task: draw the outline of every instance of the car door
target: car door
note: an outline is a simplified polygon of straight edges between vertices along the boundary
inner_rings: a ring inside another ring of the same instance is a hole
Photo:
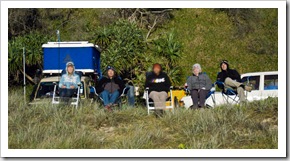
[[[263,95],[263,91],[259,90],[261,89],[261,86],[262,78],[260,74],[255,74],[257,75],[249,75],[243,76],[242,81],[245,82],[247,83],[245,84],[252,86],[252,91],[250,92],[245,92],[248,101],[260,100],[261,99]]]

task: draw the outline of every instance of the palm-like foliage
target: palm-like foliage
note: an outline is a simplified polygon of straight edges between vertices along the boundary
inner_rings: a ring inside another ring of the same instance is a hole
[[[165,35],[165,36],[154,41],[153,40],[154,47],[153,45],[153,50],[157,58],[158,57],[162,57],[165,59],[163,64],[165,65],[165,71],[167,72],[173,83],[173,84],[177,84],[180,82],[181,78],[181,74],[182,70],[177,63],[178,63],[178,59],[181,57],[182,53],[182,46],[176,39],[173,31]]]
[[[131,23],[125,20],[121,20],[105,28],[98,28],[95,34],[95,41],[103,50],[101,57],[103,69],[104,68],[109,65],[114,66],[118,72],[130,78],[135,84],[140,85],[144,84],[145,78],[145,74],[146,72],[152,64],[157,62],[163,64],[164,64],[166,72],[168,72],[170,77],[172,77],[173,83],[179,83],[180,68],[173,68],[181,54],[181,45],[176,40],[172,31],[167,35],[156,40],[151,42],[146,42],[144,37],[144,33],[135,23]]]
[[[9,41],[8,48],[8,65],[9,75],[13,75],[15,76],[18,72],[22,70],[23,66],[23,47],[25,47],[26,58],[26,62],[25,62],[28,68],[37,66],[38,68],[42,68],[42,58],[43,60],[42,44],[47,42],[49,40],[48,36],[44,36],[37,33],[31,33],[25,36],[20,36],[13,39]]]

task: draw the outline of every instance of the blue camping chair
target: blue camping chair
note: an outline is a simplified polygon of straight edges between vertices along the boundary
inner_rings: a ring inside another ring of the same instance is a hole
[[[91,102],[92,104],[95,100],[96,101],[103,104],[103,100],[100,95],[96,92],[96,88],[93,86],[89,86],[90,92],[89,96],[92,100]],[[122,92],[120,96],[118,98],[116,102],[118,105],[121,110],[122,104],[122,98],[126,97],[127,94],[130,88],[129,87],[125,87]]]
[[[222,90],[222,95],[225,100],[226,100],[227,104],[234,103],[239,103],[240,101],[239,96],[238,98],[238,94],[236,90],[232,88],[225,88],[224,82],[218,81],[216,81],[215,84],[216,85]],[[243,79],[241,83],[242,83],[246,82],[247,86],[249,84],[250,76],[248,77],[244,77],[247,79]],[[247,91],[246,93],[246,100],[247,98]]]
[[[212,106],[208,104],[206,104],[206,107],[211,108],[213,108],[214,107],[216,103],[215,98],[215,84],[212,84],[212,87],[208,93],[205,100],[210,99],[212,99],[212,101],[214,105]],[[185,90],[188,96],[189,94],[190,96],[190,90],[187,88],[185,88]]]
[[[205,100],[209,99],[210,98],[213,100],[211,101],[215,104],[213,105],[214,107],[216,103],[215,98],[215,94],[214,96],[215,92],[215,84],[212,84],[212,87],[207,95]],[[187,95],[190,95],[190,90],[187,88],[184,89]],[[213,108],[211,105],[206,104],[206,107]],[[203,74],[206,74],[206,72],[203,72]],[[187,79],[189,77],[188,75]]]
[[[237,103],[239,103],[238,94],[237,96],[237,91],[231,88],[229,88],[225,89],[225,87],[224,82],[216,81],[215,83],[221,90],[222,88],[222,95],[224,99],[225,99],[228,104],[232,102],[230,101]]]

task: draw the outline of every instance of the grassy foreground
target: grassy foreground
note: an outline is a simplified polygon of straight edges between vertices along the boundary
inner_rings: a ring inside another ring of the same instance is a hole
[[[69,107],[53,108],[49,105],[38,106],[26,106],[22,102],[21,92],[16,90],[9,93],[9,148],[14,149],[24,149],[28,148],[35,149],[50,148],[71,149],[78,148],[83,149],[97,148],[146,149],[151,148],[155,149],[166,148],[171,148],[175,149],[180,148],[206,149],[223,148],[278,148],[278,99],[270,98],[263,101],[252,102],[246,106],[228,106],[218,107],[214,109],[196,110],[186,110],[182,108],[176,109],[174,114],[169,111],[163,118],[156,118],[152,115],[148,116],[145,107],[141,107],[130,109],[126,107],[122,110],[109,113],[88,103],[78,110]]]

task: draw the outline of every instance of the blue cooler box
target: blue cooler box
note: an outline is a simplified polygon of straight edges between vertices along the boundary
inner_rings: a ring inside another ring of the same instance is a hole
[[[74,62],[76,70],[81,71],[85,73],[92,73],[97,72],[100,76],[101,74],[100,63],[100,52],[98,49],[98,47],[91,43],[80,41],[82,42],[48,42],[47,44],[43,44],[42,46],[44,55],[43,56],[43,73],[60,73],[66,67],[66,63],[70,61]]]

